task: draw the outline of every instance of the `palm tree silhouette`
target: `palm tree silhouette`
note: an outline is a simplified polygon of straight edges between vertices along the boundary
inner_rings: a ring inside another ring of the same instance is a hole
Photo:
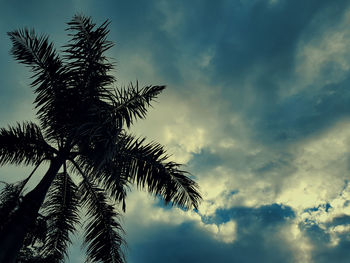
[[[163,198],[165,202],[185,208],[197,208],[201,197],[196,183],[188,177],[188,173],[180,169],[180,164],[169,161],[164,148],[156,143],[145,143],[144,138],[138,138],[128,133],[128,129],[137,118],[144,118],[148,107],[166,86],[148,86],[140,89],[137,83],[124,88],[116,89],[112,88],[115,78],[109,73],[113,67],[104,53],[114,45],[107,39],[109,22],[96,26],[89,17],[77,15],[67,24],[70,40],[63,48],[63,56],[60,57],[46,36],[37,36],[33,30],[18,30],[8,33],[13,45],[11,52],[17,61],[30,67],[33,73],[31,85],[36,93],[35,106],[40,125],[30,122],[20,123],[0,130],[0,165],[11,164],[33,165],[35,169],[24,181],[11,185],[7,184],[2,193],[0,204],[0,262],[13,263],[27,236],[35,239],[39,234],[33,234],[33,229],[38,229],[38,223],[45,221],[44,244],[40,252],[43,257],[50,258],[50,262],[61,262],[65,257],[70,238],[81,218],[78,209],[82,206],[89,221],[85,226],[84,242],[87,246],[87,260],[95,262],[126,262],[123,253],[123,232],[120,222],[120,214],[112,205],[111,200],[117,202],[125,212],[125,200],[130,184],[136,184],[138,188],[146,190],[152,194]],[[23,196],[24,187],[40,165],[46,162],[50,167],[37,185]]]

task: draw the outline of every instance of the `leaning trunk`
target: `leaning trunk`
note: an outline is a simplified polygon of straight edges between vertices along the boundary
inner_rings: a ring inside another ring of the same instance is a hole
[[[30,227],[34,224],[38,214],[38,212],[45,198],[47,192],[52,182],[63,163],[63,158],[56,157],[51,163],[48,170],[43,178],[36,187],[25,196],[20,204],[18,210],[13,215],[9,222],[0,234],[0,263],[14,263],[19,251],[21,248],[25,237]]]

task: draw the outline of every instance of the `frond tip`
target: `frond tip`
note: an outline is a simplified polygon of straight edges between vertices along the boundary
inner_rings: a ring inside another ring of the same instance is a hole
[[[170,182],[169,185],[165,185],[164,189],[162,189],[162,195],[166,203],[172,202],[173,204],[181,207],[185,209],[188,209],[192,207],[197,210],[200,202],[202,199],[201,195],[198,189],[199,189],[198,184],[187,176],[187,172],[179,169],[179,164],[173,162],[169,162],[164,165],[165,174],[166,172],[170,178]]]
[[[48,196],[44,205],[44,212],[46,213],[47,225],[47,233],[43,253],[47,257],[52,257],[57,260],[62,261],[66,255],[67,251],[67,247],[70,242],[69,234],[74,232],[75,226],[79,221],[78,207],[79,203],[79,198],[77,194],[77,188],[67,172],[62,173],[58,173],[49,190]]]
[[[126,125],[128,128],[133,123],[134,119],[138,118],[143,119],[146,115],[147,111],[147,107],[151,107],[151,102],[155,100],[160,93],[164,90],[166,86],[147,86],[140,89],[137,82],[135,86],[131,83],[129,87],[120,89],[116,91],[113,97],[113,101],[115,108],[115,113]]]
[[[9,164],[19,164],[23,163],[27,165],[30,164],[38,164],[42,160],[51,158],[54,152],[54,150],[45,140],[41,132],[40,127],[35,124],[31,122],[27,122],[22,124],[19,123],[15,126],[7,128],[9,129],[1,128],[0,131],[0,165]]]
[[[103,190],[94,185],[85,177],[79,187],[82,195],[81,199],[83,204],[87,210],[88,222],[85,228],[85,238],[84,243],[87,247],[87,262],[119,263],[125,263],[124,254],[122,248],[125,242],[123,237],[121,236],[124,232],[119,221],[119,214],[116,213],[112,205],[109,204]]]
[[[64,96],[62,96],[68,92],[62,93],[67,85],[67,77],[66,70],[52,43],[49,42],[48,37],[44,35],[39,36],[32,30],[25,29],[21,30],[16,30],[8,33],[12,42],[12,46],[11,53],[17,61],[30,67],[32,71],[32,81],[31,86],[35,88],[36,98],[34,102],[38,117],[46,131],[49,130],[49,133],[56,133],[65,123],[62,119],[61,115],[65,117],[59,103],[65,100]]]
[[[129,177],[132,183],[136,183],[139,188],[147,189],[151,193],[163,197],[166,203],[171,203],[185,209],[189,209],[192,207],[198,210],[198,205],[202,198],[199,192],[197,184],[187,176],[188,173],[179,169],[180,165],[174,162],[167,162],[167,156],[164,148],[160,145],[156,143],[144,144],[145,139],[136,139],[131,136],[125,136],[120,138],[119,147],[120,151],[116,152],[116,155],[114,159],[115,165],[125,167],[124,170]]]

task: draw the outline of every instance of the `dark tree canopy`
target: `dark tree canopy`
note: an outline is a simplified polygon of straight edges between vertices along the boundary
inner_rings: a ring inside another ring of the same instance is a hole
[[[8,33],[13,45],[11,52],[16,60],[28,66],[32,72],[32,86],[36,95],[34,103],[39,122],[26,122],[0,129],[0,165],[11,164],[33,165],[35,169],[25,180],[14,184],[5,183],[0,198],[0,262],[13,262],[18,254],[17,262],[63,262],[66,256],[71,234],[75,232],[83,215],[88,221],[82,225],[87,254],[87,262],[125,262],[123,251],[124,237],[120,221],[121,211],[125,211],[125,201],[130,185],[134,184],[156,196],[162,197],[165,202],[187,209],[192,208],[197,209],[201,197],[198,191],[198,186],[178,164],[169,160],[164,147],[155,142],[147,143],[144,138],[138,138],[131,134],[128,129],[136,120],[145,118],[147,109],[158,95],[164,90],[165,86],[147,86],[140,89],[137,83],[124,88],[117,88],[113,86],[115,79],[111,72],[113,65],[104,53],[112,47],[113,43],[107,40],[109,21],[97,26],[87,17],[77,15],[68,23],[69,43],[63,47],[62,55],[57,52],[46,36],[39,36],[32,30],[25,29],[13,31]],[[38,184],[29,193],[24,193],[26,184],[32,176],[39,176],[35,170],[44,163],[48,163],[49,169]]]

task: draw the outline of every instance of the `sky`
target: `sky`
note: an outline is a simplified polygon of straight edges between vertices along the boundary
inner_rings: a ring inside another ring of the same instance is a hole
[[[183,164],[199,185],[204,199],[197,212],[165,207],[161,201],[135,188],[129,193],[126,212],[123,220],[128,245],[127,256],[129,263],[222,262],[300,263],[349,262],[350,258],[350,88],[350,0],[204,0],[94,1],[90,0],[54,1],[50,0],[12,1],[0,0],[0,126],[4,127],[17,121],[34,120],[33,99],[28,69],[16,63],[9,53],[11,43],[5,32],[24,27],[34,28],[39,33],[48,34],[58,49],[67,42],[66,23],[77,13],[91,16],[98,24],[107,19],[111,20],[109,39],[116,43],[109,54],[116,62],[116,85],[120,87],[138,79],[140,86],[164,84],[167,88],[149,111],[148,118],[136,123],[131,132],[165,145],[172,160]],[[1,180],[14,181],[29,171],[24,167],[3,167],[0,171]],[[79,235],[76,242],[70,249],[68,263],[84,262],[84,253],[80,250]]]

